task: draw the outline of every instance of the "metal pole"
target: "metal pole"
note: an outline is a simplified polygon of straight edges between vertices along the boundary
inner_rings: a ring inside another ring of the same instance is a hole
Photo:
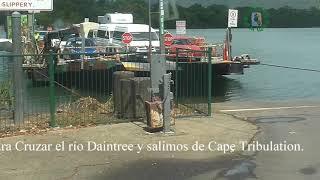
[[[227,39],[228,47],[227,45],[228,51],[228,61],[231,61],[232,59],[231,55],[232,57],[231,49],[231,27],[228,27],[227,34]]]
[[[84,61],[85,55],[85,37],[83,36],[82,35],[81,42],[82,40],[81,45],[82,59],[82,63]]]
[[[159,87],[160,83],[163,79],[163,76],[166,72],[166,61],[164,56],[165,51],[163,41],[164,27],[163,25],[164,19],[163,0],[159,0],[159,8],[160,12],[159,15],[160,25],[159,30],[160,50],[160,54],[152,55],[152,59],[150,63],[151,68],[150,69],[152,89],[152,96],[160,96],[156,94],[159,93]]]
[[[212,57],[211,53],[212,51],[212,47],[209,47],[208,50],[208,116],[211,116],[212,111],[211,107],[212,99]]]
[[[29,15],[28,13],[28,25],[30,29],[30,33],[29,34],[31,35],[30,39],[33,39],[34,38],[35,30],[35,11],[28,11]]]
[[[171,74],[164,74],[163,77],[163,112],[163,129],[164,133],[168,133],[171,132],[171,127],[170,129],[171,123],[171,113],[170,102],[172,98],[171,99],[170,85],[171,78]]]
[[[35,14],[33,11],[32,16],[32,34],[34,37],[35,31]]]
[[[49,94],[50,112],[50,126],[52,127],[56,127],[56,122],[55,115],[56,109],[55,92],[54,72],[55,71],[54,64],[54,58],[52,52],[53,51],[50,51],[49,60],[49,85],[50,83],[49,90]]]
[[[160,14],[159,19],[160,17],[159,24],[160,22],[159,31],[160,47],[161,56],[162,55],[164,55],[165,51],[165,47],[163,41],[164,43],[164,36],[163,38],[164,34],[164,2],[163,0],[159,0],[159,8]]]
[[[128,63],[129,59],[129,46],[130,45],[126,44],[126,60]]]
[[[85,52],[85,40],[86,36],[85,38],[84,28],[84,24],[82,22],[80,25],[80,29],[81,45],[81,54],[80,52],[81,56],[80,54],[81,58],[81,66],[80,68],[81,70],[84,69]]]
[[[151,28],[152,24],[151,19],[151,3],[150,1],[152,0],[149,0],[148,9],[149,26],[149,44],[148,57],[148,61],[151,62],[152,47],[152,43],[151,36],[152,38],[151,33]]]
[[[28,27],[30,31],[29,31],[27,35],[29,41],[30,39],[32,43],[34,39],[34,34],[32,33],[33,31],[32,18],[33,20],[32,15],[30,12],[28,15]]]
[[[179,50],[177,47],[176,51],[176,55],[175,59],[176,58],[175,77],[175,100],[177,107],[178,105],[178,82],[179,84],[178,76],[179,62],[178,60]]]
[[[23,101],[23,94],[24,90],[23,85],[22,79],[23,81],[22,60],[23,60],[21,55],[22,51],[21,49],[22,43],[21,45],[22,40],[21,35],[21,15],[19,12],[16,12],[12,13],[12,38],[14,58],[14,95],[15,103],[14,116],[14,120],[15,124],[23,122],[24,118]]]

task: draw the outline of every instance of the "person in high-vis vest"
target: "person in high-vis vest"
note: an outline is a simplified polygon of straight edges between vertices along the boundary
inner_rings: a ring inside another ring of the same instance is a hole
[[[40,35],[39,32],[36,32],[34,36],[36,42],[38,43],[40,39]]]

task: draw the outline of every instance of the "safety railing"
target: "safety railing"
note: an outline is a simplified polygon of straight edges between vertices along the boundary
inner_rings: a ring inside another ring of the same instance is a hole
[[[177,49],[175,53],[176,70],[175,73],[175,103],[177,107],[178,112],[178,116],[201,115],[207,115],[211,116],[212,90],[212,78],[213,74],[212,69],[212,48],[210,47],[205,51],[187,50],[181,49]]]
[[[117,71],[133,71],[136,77],[149,77],[151,69],[147,53],[107,52],[109,53],[66,53],[32,54],[26,55],[0,54],[0,131],[10,131],[14,129],[27,129],[37,131],[44,128],[58,126],[62,127],[71,126],[86,126],[98,124],[103,124],[123,121],[113,116],[114,109],[113,100],[113,94],[115,90],[113,87],[113,73]],[[179,52],[175,59],[166,61],[167,71],[172,73],[175,83],[171,86],[176,98],[175,102],[174,117],[189,115],[200,114],[211,115],[211,76],[212,70],[210,65],[211,57],[209,51],[198,51],[204,55],[202,59],[190,62],[179,59]],[[22,68],[22,72],[21,76],[14,75],[18,68]],[[128,54],[140,57],[126,58]],[[16,87],[20,87],[20,95],[17,91]],[[37,59],[38,61],[28,61],[28,59]]]

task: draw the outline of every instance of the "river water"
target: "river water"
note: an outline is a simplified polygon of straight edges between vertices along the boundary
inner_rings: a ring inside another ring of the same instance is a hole
[[[320,28],[293,29],[289,29],[264,29],[262,32],[252,31],[248,29],[233,29],[233,49],[233,55],[238,55],[246,53],[250,54],[254,57],[258,58],[262,63],[296,67],[320,70],[319,50],[320,34]],[[271,67],[259,65],[245,70],[245,75],[233,75],[223,79],[223,85],[227,85],[226,91],[221,98],[219,93],[216,98],[228,101],[273,101],[304,100],[309,99],[315,100],[320,99],[320,95],[319,91],[320,85],[320,80],[318,77],[320,73]],[[216,29],[198,30],[187,30],[188,35],[205,37],[208,42],[222,42],[225,34],[225,29]]]

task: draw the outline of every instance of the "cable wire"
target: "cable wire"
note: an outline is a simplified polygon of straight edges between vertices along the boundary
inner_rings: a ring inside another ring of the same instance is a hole
[[[74,92],[73,90],[67,87],[56,81],[54,81],[54,83],[61,87],[67,91],[68,91],[72,94],[78,96],[80,98],[84,98],[84,96],[83,96],[79,93]],[[50,77],[44,74],[39,71],[35,70],[35,72],[46,78],[48,78]],[[106,110],[106,108],[99,104],[97,105],[104,110]],[[107,100],[109,101],[111,98],[111,97]]]
[[[260,65],[268,66],[273,67],[283,68],[288,69],[299,70],[313,72],[320,72],[320,70],[312,69],[304,68],[294,67],[279,65],[272,64],[260,63]]]
[[[82,98],[84,97],[80,94],[75,92],[71,89],[67,87],[56,81],[54,81],[54,83],[61,87],[67,91],[68,91],[73,94],[80,97],[81,98]],[[49,76],[46,75],[40,72],[41,71],[34,70],[34,71],[44,77],[49,79]]]

